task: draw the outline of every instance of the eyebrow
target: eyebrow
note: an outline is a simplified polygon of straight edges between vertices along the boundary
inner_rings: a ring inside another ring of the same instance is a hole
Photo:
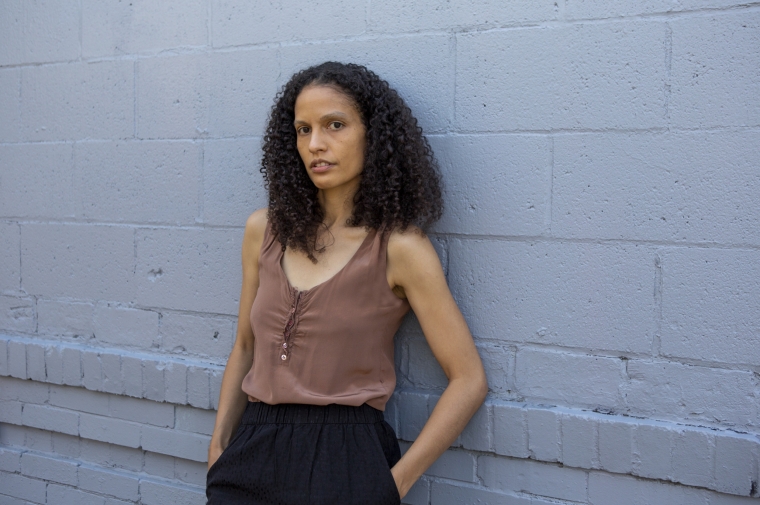
[[[324,115],[319,118],[320,121],[322,121],[335,118],[340,119],[347,119],[348,115],[338,111],[334,111]],[[294,125],[301,124],[305,124],[304,120],[294,119]]]

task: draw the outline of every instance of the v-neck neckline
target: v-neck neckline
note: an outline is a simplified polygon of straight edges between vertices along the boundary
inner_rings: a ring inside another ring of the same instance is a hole
[[[358,248],[349,259],[337,272],[327,279],[307,289],[298,289],[293,286],[285,273],[282,265],[282,261],[284,257],[284,250],[280,249],[280,253],[277,262],[279,269],[281,275],[285,281],[290,291],[301,294],[302,296],[308,294],[330,282],[341,274],[355,259],[367,244],[371,235],[376,235],[377,231],[375,230],[370,230],[367,234]]]

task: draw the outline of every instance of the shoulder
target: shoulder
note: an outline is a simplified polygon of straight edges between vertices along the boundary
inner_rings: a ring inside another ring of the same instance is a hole
[[[244,250],[248,249],[250,253],[257,254],[263,241],[268,221],[268,208],[262,208],[253,212],[246,220],[243,244]]]
[[[411,225],[402,231],[397,229],[392,231],[388,240],[387,257],[389,273],[395,285],[402,286],[426,276],[442,274],[440,261],[430,239],[425,232],[416,226]]]

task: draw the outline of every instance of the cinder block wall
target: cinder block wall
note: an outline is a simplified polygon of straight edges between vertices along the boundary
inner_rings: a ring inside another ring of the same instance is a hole
[[[405,96],[437,151],[446,182],[447,212],[431,233],[446,269],[450,286],[471,327],[490,377],[489,399],[457,442],[426,474],[405,500],[411,504],[757,504],[760,442],[760,3],[707,0],[616,2],[593,0],[416,1],[382,0],[258,2],[206,0],[48,2],[4,0],[0,7],[0,504],[202,504],[206,454],[223,367],[234,338],[240,278],[239,254],[245,217],[266,202],[257,168],[262,130],[273,96],[293,71],[328,58],[367,64]],[[414,439],[446,383],[412,316],[397,337],[398,390],[386,413],[406,447]]]

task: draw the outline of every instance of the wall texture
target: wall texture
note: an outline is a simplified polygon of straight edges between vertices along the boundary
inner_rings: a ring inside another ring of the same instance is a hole
[[[327,59],[364,63],[382,75],[408,99],[440,158],[447,188],[447,212],[431,234],[488,369],[490,397],[458,441],[425,475],[405,500],[411,504],[620,504],[757,505],[760,445],[760,3],[723,0],[654,0],[617,2],[590,0],[378,1],[81,0],[69,2],[1,0],[0,10],[0,504],[204,504],[205,459],[223,367],[234,338],[240,278],[239,254],[245,218],[265,202],[258,167],[260,136],[274,93],[296,69]],[[397,337],[398,390],[386,413],[406,447],[414,440],[446,382],[412,316]]]

